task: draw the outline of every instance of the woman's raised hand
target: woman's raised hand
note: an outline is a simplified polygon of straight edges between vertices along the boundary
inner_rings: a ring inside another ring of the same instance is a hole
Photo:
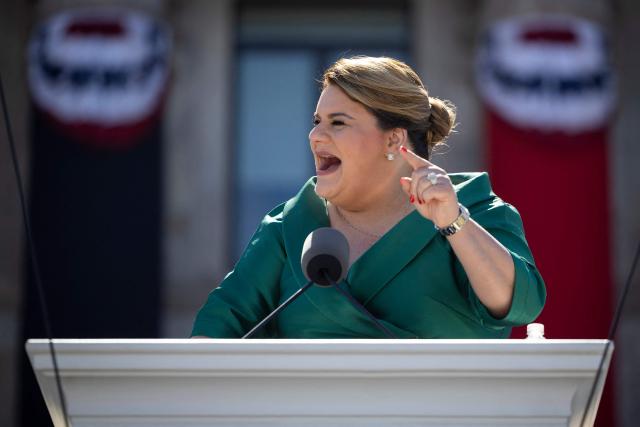
[[[422,216],[430,220],[439,228],[446,227],[456,220],[459,214],[459,207],[456,193],[452,183],[446,171],[409,150],[405,146],[401,146],[399,151],[404,159],[413,169],[411,177],[402,177],[400,181],[403,190],[409,197],[410,201],[416,208]]]

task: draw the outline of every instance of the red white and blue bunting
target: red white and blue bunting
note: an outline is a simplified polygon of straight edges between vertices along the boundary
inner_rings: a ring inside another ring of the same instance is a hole
[[[488,106],[514,125],[548,131],[580,132],[601,127],[608,119],[615,105],[615,83],[609,59],[606,39],[601,29],[594,23],[572,16],[550,15],[538,15],[511,18],[492,25],[483,38],[478,54],[477,71],[478,88]]]
[[[169,77],[169,60],[170,38],[167,28],[155,19],[140,12],[118,9],[100,9],[93,8],[65,11],[52,16],[35,29],[28,51],[28,80],[35,105],[56,122],[77,137],[100,144],[119,145],[140,137],[160,112]]]

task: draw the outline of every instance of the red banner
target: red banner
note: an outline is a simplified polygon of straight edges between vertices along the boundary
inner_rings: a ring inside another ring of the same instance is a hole
[[[610,213],[607,135],[615,98],[615,84],[609,63],[605,37],[598,26],[570,16],[538,16],[531,18],[516,18],[499,22],[489,29],[479,52],[478,85],[486,104],[489,170],[496,193],[517,208],[522,216],[528,241],[547,287],[547,302],[538,322],[544,323],[546,338],[606,338],[612,315],[612,298],[614,291],[611,275],[609,219]],[[612,378],[614,373],[610,370],[596,425],[614,426]],[[511,337],[525,337],[525,328],[516,328]]]

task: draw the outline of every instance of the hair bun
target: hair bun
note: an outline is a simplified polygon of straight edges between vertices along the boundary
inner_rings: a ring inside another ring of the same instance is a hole
[[[426,139],[426,143],[430,149],[446,140],[455,127],[456,110],[454,105],[450,101],[444,100],[434,97],[429,97],[429,101],[431,109],[431,113],[429,117],[429,127],[427,128]]]

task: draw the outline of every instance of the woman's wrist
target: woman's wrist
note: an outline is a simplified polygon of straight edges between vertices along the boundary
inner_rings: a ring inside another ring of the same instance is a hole
[[[470,217],[469,211],[466,207],[459,203],[458,204],[458,215],[454,220],[443,226],[439,226],[434,224],[434,226],[440,233],[442,235],[446,237],[453,235],[462,229],[463,226],[469,221]]]

